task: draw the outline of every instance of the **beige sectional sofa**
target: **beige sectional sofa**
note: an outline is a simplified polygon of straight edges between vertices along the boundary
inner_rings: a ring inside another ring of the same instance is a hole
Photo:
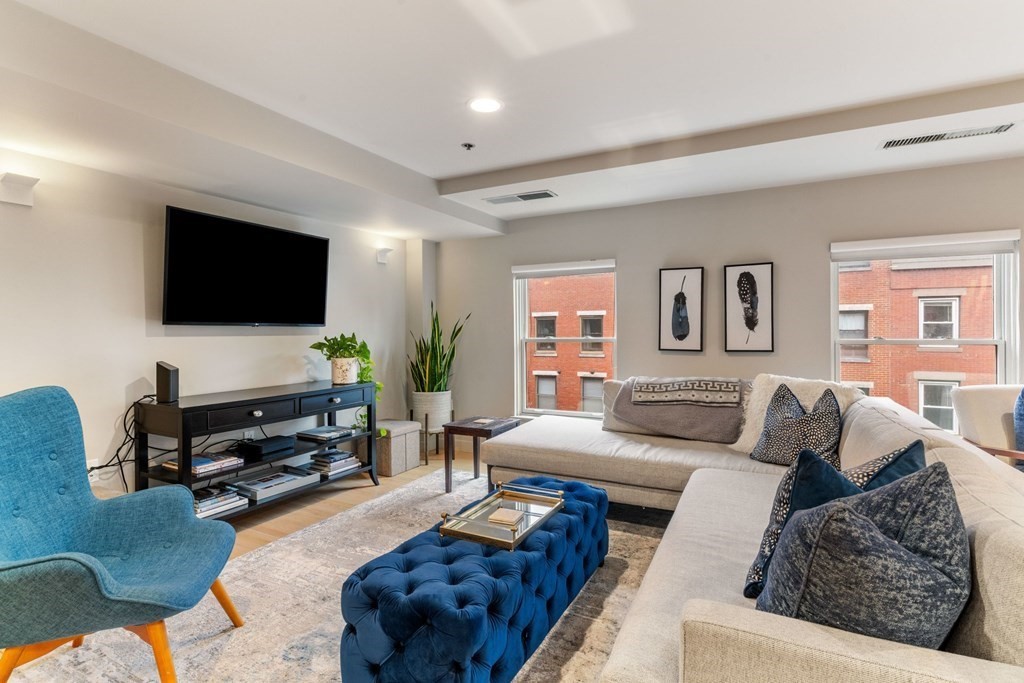
[[[691,683],[750,681],[809,682],[912,681],[1024,681],[1024,474],[887,399],[865,398],[849,407],[844,416],[840,454],[844,468],[860,464],[920,438],[925,442],[928,462],[946,462],[971,539],[975,587],[967,607],[942,651],[923,649],[756,611],[754,601],[741,596],[745,575],[757,552],[783,468],[758,462],[723,445],[601,430],[601,422],[579,418],[542,417],[485,443],[483,456],[494,482],[532,473],[587,481],[606,488],[614,501],[676,510],[625,620],[601,677],[605,683],[680,681]]]

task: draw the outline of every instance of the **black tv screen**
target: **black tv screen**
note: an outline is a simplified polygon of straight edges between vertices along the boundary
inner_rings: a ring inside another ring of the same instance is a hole
[[[328,239],[167,206],[166,217],[163,323],[172,325],[325,326],[328,267]]]

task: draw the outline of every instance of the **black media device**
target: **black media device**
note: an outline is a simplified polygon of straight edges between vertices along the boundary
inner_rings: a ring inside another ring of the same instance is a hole
[[[177,401],[179,396],[179,381],[178,368],[162,361],[156,362],[156,399],[158,403],[172,403]]]
[[[325,326],[328,270],[329,239],[167,206],[166,210],[163,321],[167,325],[320,326]]]
[[[258,459],[265,455],[294,447],[295,443],[295,436],[272,436],[267,438],[246,442],[242,442],[237,445],[236,449],[245,459]]]

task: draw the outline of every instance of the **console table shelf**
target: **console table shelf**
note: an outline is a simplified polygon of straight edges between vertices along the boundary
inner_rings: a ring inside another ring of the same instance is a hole
[[[286,459],[313,454],[342,443],[366,440],[366,464],[331,478],[321,473],[321,480],[258,503],[250,499],[248,507],[235,509],[214,518],[229,519],[302,494],[324,485],[356,474],[367,473],[375,485],[379,485],[376,469],[376,450],[375,389],[373,384],[334,385],[329,381],[305,383],[185,397],[174,403],[135,404],[135,490],[147,489],[151,480],[184,485],[191,489],[260,469]],[[272,453],[257,459],[247,458],[244,465],[197,476],[192,474],[192,439],[310,416],[323,415],[327,425],[335,425],[337,411],[363,407],[367,409],[367,430],[325,442],[297,439],[294,447]],[[149,440],[151,434],[177,439],[177,472],[164,469],[157,463],[151,463]]]

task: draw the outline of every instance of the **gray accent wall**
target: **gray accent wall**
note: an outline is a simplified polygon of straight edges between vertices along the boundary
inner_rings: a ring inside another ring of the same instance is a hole
[[[514,411],[512,266],[606,258],[617,259],[617,375],[691,375],[752,377],[761,371],[821,378],[831,377],[829,244],[838,241],[1018,228],[1024,225],[1024,160],[1017,159],[882,175],[512,221],[504,237],[442,242],[439,249],[438,289],[444,323],[473,312],[461,342],[454,386],[455,409],[459,417],[474,414],[509,415]],[[723,268],[726,264],[773,261],[775,265],[775,353],[726,353],[723,349]],[[657,334],[658,268],[705,266],[705,352],[659,352]]]

